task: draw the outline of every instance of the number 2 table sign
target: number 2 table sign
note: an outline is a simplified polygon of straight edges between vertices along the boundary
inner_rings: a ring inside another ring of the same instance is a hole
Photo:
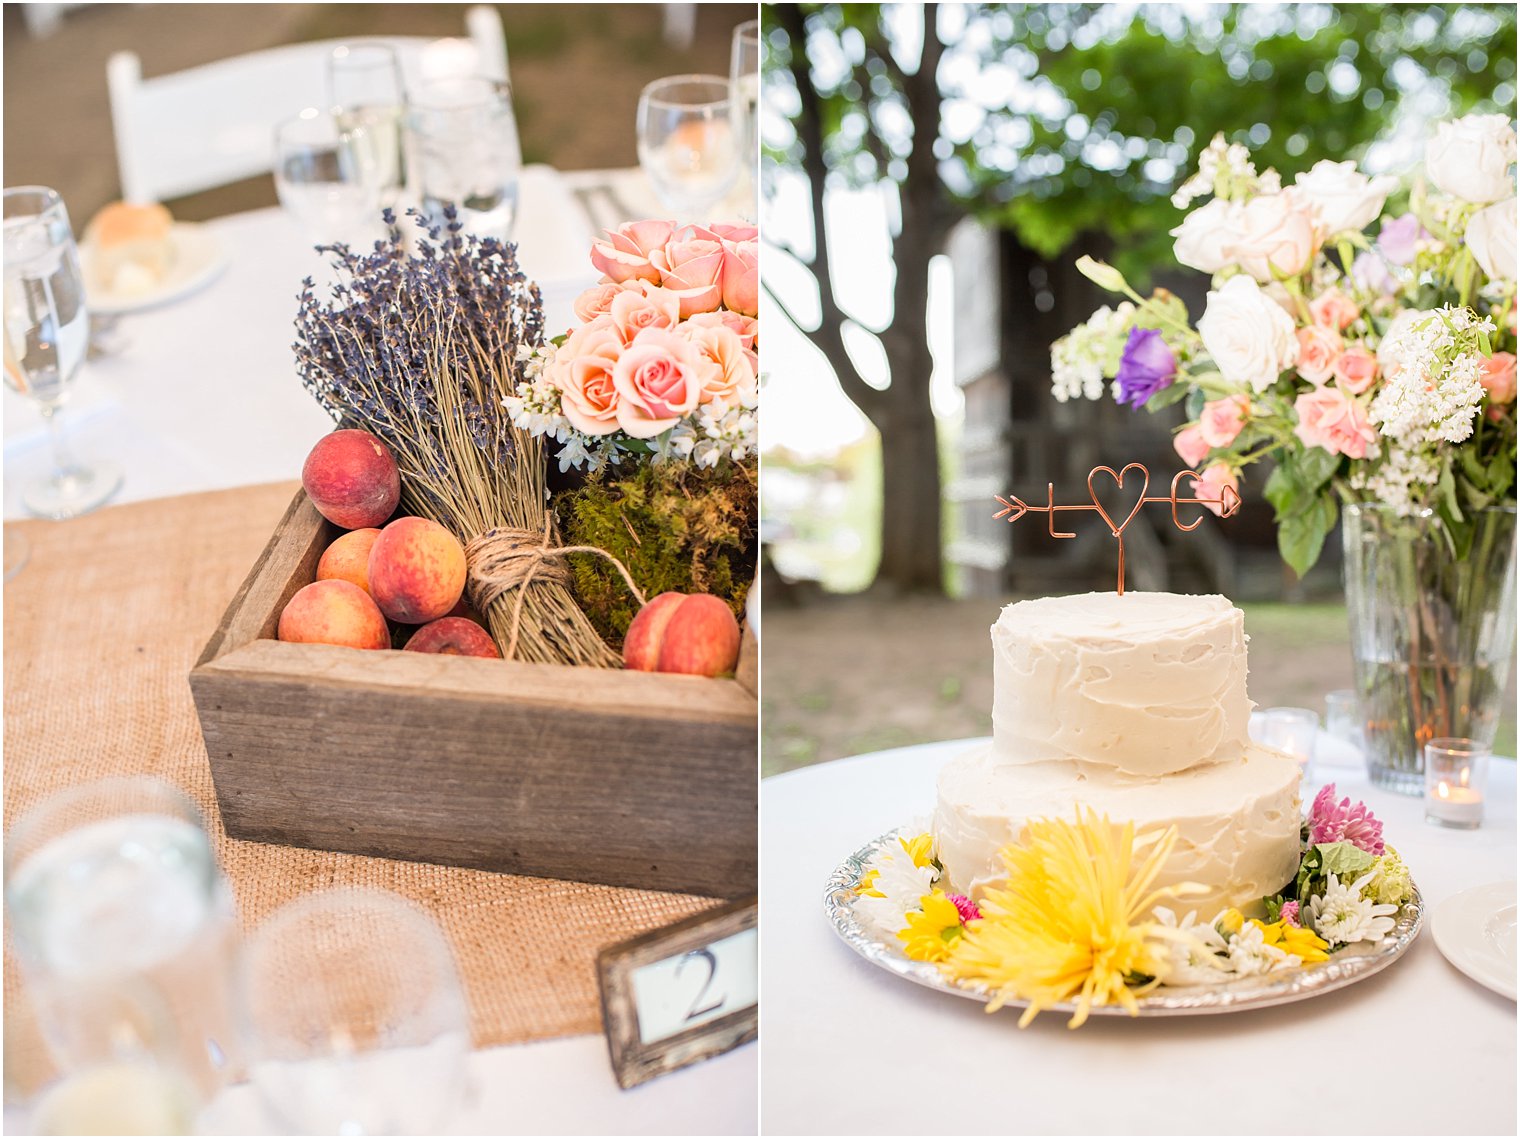
[[[756,898],[721,906],[604,949],[597,959],[605,1028],[611,1060],[619,1084],[625,1090],[662,1074],[719,1055],[756,1038],[758,1026],[758,939]]]

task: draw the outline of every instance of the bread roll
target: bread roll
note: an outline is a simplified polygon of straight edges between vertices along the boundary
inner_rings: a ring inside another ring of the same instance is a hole
[[[85,240],[92,248],[91,269],[92,283],[100,288],[121,295],[143,293],[160,284],[173,266],[175,251],[170,235],[174,223],[168,208],[156,203],[139,205],[115,201],[103,208],[91,221],[85,232]]]

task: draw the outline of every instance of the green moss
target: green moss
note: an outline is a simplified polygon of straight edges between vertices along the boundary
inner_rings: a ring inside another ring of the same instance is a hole
[[[698,470],[688,464],[643,465],[632,471],[605,471],[556,496],[553,504],[561,523],[563,544],[597,546],[622,560],[648,599],[667,591],[713,594],[725,600],[742,620],[746,597],[754,578],[758,552],[758,511],[755,464],[726,464],[720,470]],[[572,555],[569,560],[576,597],[601,635],[614,647],[619,646],[639,606],[616,569],[605,559],[591,555]]]

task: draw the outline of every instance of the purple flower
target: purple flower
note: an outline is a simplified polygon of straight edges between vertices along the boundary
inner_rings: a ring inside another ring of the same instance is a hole
[[[1364,251],[1355,257],[1352,267],[1352,276],[1360,286],[1372,292],[1383,295],[1392,294],[1396,289],[1398,283],[1382,256],[1373,251]]]
[[[1282,904],[1279,915],[1280,919],[1295,927],[1301,927],[1300,916],[1300,903],[1296,901],[1288,901]]]
[[[970,921],[980,919],[982,915],[977,904],[964,895],[958,894],[952,894],[947,897],[956,906],[961,922],[964,924]]]
[[[1362,851],[1381,857],[1385,851],[1382,834],[1383,826],[1360,801],[1352,806],[1349,797],[1335,803],[1335,783],[1325,785],[1316,797],[1309,813],[1310,842],[1316,845],[1346,841]]]
[[[1415,214],[1407,213],[1397,218],[1384,220],[1376,243],[1378,248],[1392,265],[1409,265],[1415,258],[1417,241],[1432,237],[1423,228]]]
[[[1116,375],[1119,386],[1118,402],[1131,404],[1136,410],[1158,391],[1170,385],[1177,371],[1176,359],[1158,330],[1135,328],[1129,333]]]

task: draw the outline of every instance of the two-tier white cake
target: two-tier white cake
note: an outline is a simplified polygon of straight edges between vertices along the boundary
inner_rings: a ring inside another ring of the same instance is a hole
[[[1250,907],[1294,877],[1299,861],[1299,767],[1291,758],[1249,742],[1244,617],[1225,597],[1143,593],[1092,593],[1025,601],[1006,607],[992,629],[995,691],[993,745],[950,762],[940,776],[933,828],[950,888],[975,896],[1005,876],[999,850],[1019,838],[1026,818],[1075,816],[1079,804],[1145,829],[1176,824],[1180,837],[1156,885],[1192,881],[1211,891],[1179,902],[1207,919],[1226,906]]]

